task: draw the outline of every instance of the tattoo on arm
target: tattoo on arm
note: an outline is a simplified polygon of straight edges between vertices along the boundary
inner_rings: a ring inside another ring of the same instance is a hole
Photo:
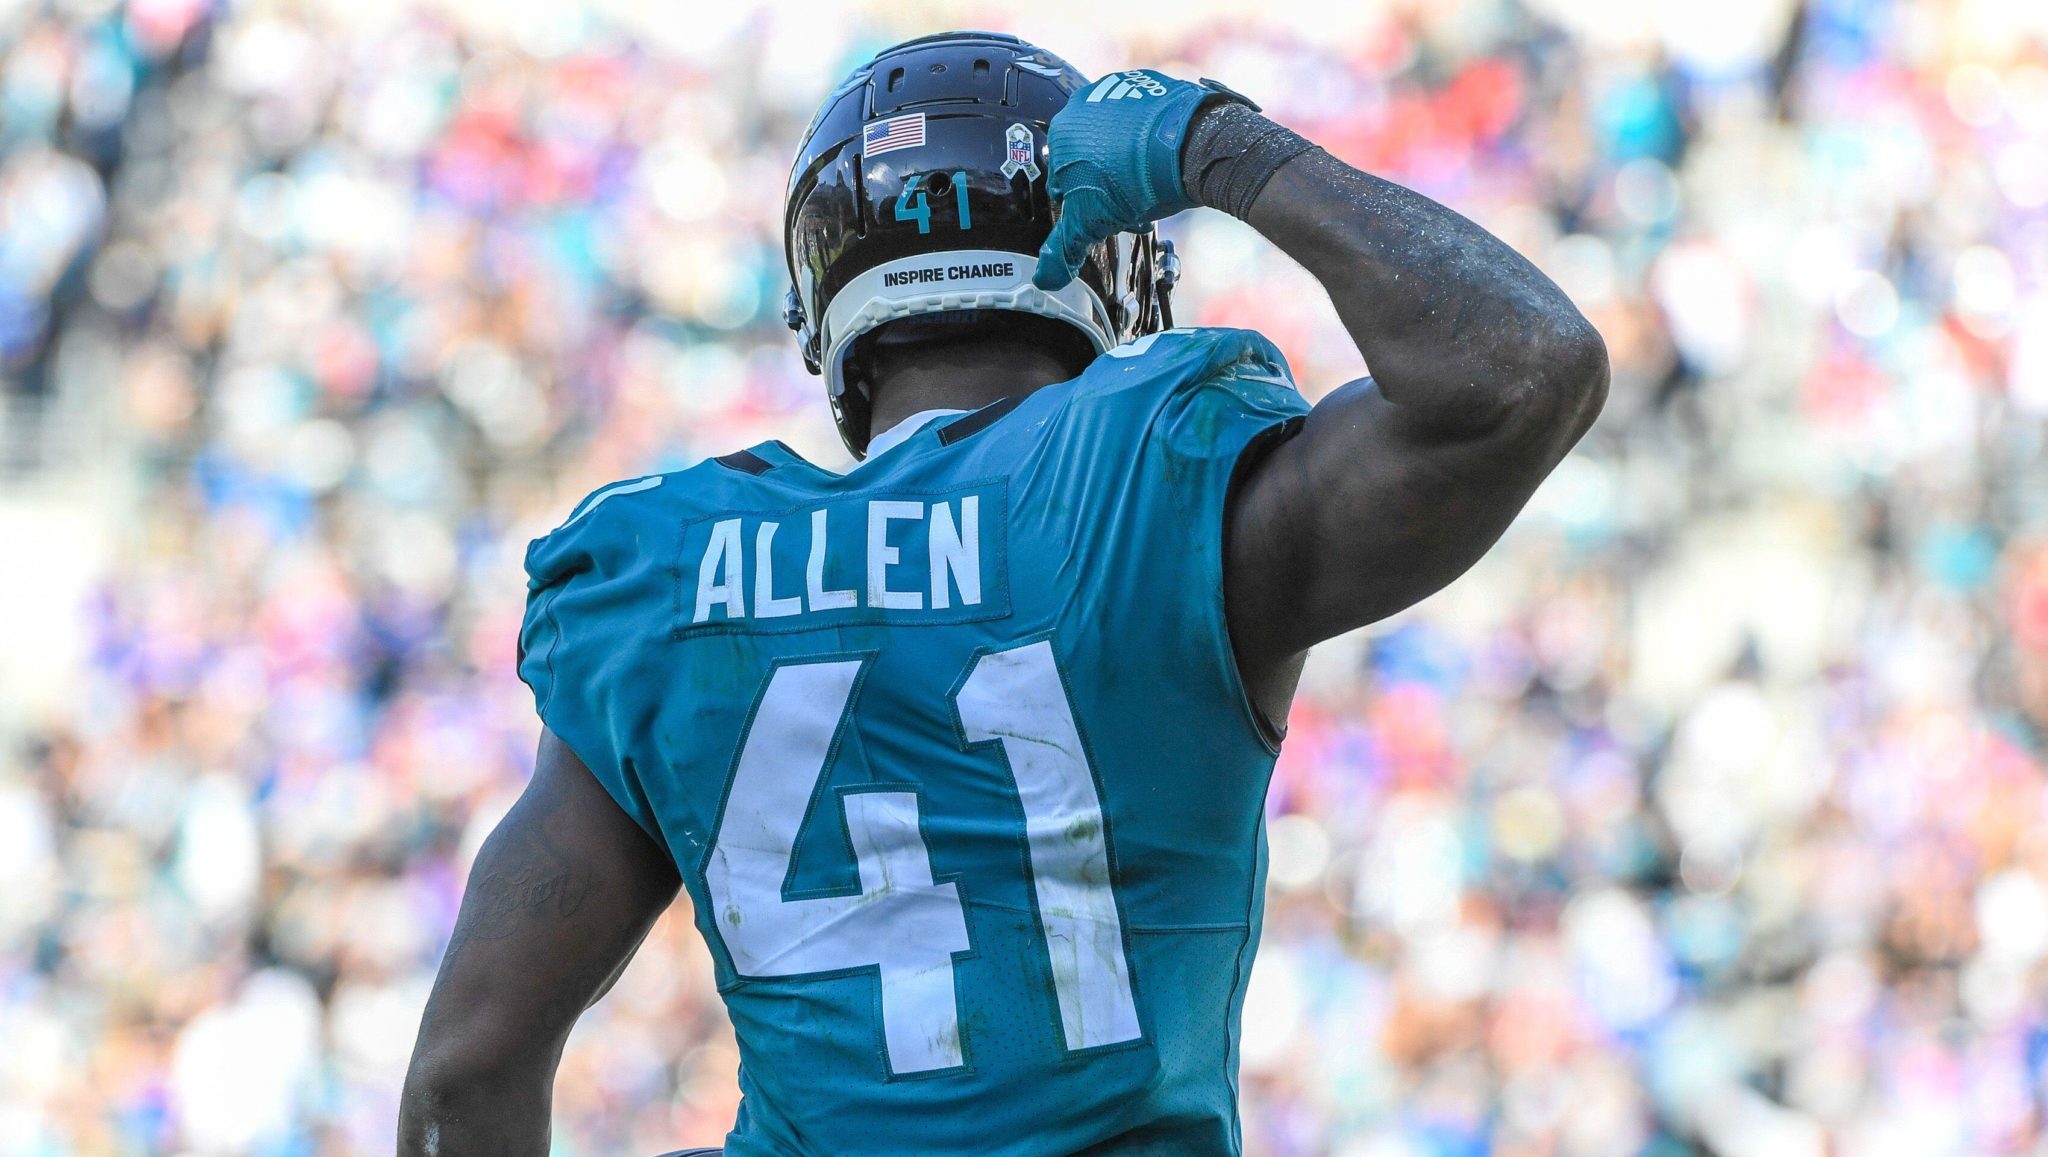
[[[594,885],[589,868],[557,846],[548,829],[557,824],[571,826],[583,820],[578,801],[567,788],[564,775],[536,775],[527,792],[480,849],[445,956],[452,960],[466,946],[475,942],[506,939],[526,926],[546,920],[565,920],[575,915],[590,897]]]
[[[509,845],[492,858],[505,864],[478,875],[469,885],[446,953],[452,958],[471,941],[502,939],[513,934],[524,922],[551,917],[562,920],[574,915],[589,897],[592,882],[563,857],[537,823],[502,834]]]

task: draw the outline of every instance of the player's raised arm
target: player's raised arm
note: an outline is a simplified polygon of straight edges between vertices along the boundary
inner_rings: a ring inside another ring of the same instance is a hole
[[[1040,283],[1059,283],[1092,240],[1197,203],[1244,219],[1312,273],[1325,288],[1374,375],[1340,388],[1315,407],[1301,433],[1249,467],[1231,509],[1226,583],[1231,635],[1253,694],[1271,717],[1283,716],[1300,653],[1312,644],[1404,608],[1453,580],[1490,548],[1541,481],[1591,424],[1605,397],[1608,373],[1604,342],[1558,287],[1513,250],[1469,220],[1428,198],[1350,167],[1258,113],[1228,91],[1137,70],[1105,78],[1070,104],[1052,124],[1050,187],[1064,211],[1041,256]]]
[[[607,991],[681,884],[667,854],[609,797],[581,761],[552,732],[543,732],[534,779],[479,852],[420,1030],[402,1096],[398,1151],[407,1157],[545,1154],[548,1150],[552,1084],[564,1042],[579,1015]]]

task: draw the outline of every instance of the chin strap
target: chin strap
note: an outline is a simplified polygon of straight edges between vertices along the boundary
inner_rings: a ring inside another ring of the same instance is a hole
[[[788,328],[797,335],[800,350],[810,373],[820,374],[821,366],[815,331],[811,329],[804,313],[800,296],[795,288],[791,287],[785,291],[783,318]]]
[[[1162,239],[1159,243],[1158,272],[1154,283],[1155,299],[1159,311],[1162,330],[1174,328],[1171,298],[1180,276],[1180,264],[1173,240]]]

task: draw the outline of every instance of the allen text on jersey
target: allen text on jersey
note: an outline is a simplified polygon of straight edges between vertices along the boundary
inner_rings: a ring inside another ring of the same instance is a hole
[[[1005,486],[999,481],[934,493],[866,494],[785,511],[728,513],[693,521],[685,527],[679,573],[678,632],[726,629],[779,632],[874,621],[960,622],[1008,614]]]

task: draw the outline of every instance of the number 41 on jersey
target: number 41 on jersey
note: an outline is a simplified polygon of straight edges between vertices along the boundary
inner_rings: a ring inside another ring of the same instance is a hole
[[[963,1063],[953,956],[972,949],[956,885],[935,880],[920,827],[919,796],[912,786],[881,785],[840,795],[862,889],[859,894],[786,900],[782,893],[804,817],[853,704],[864,660],[836,659],[779,665],[772,671],[746,731],[704,871],[718,930],[737,972],[746,978],[793,978],[873,967],[879,972],[884,1042],[892,1074],[959,1068]],[[978,656],[953,699],[969,744],[1000,742],[1023,808],[1032,879],[1067,1048],[1076,1051],[1140,1037],[1119,912],[1111,887],[1101,804],[1050,642],[1041,641]]]

